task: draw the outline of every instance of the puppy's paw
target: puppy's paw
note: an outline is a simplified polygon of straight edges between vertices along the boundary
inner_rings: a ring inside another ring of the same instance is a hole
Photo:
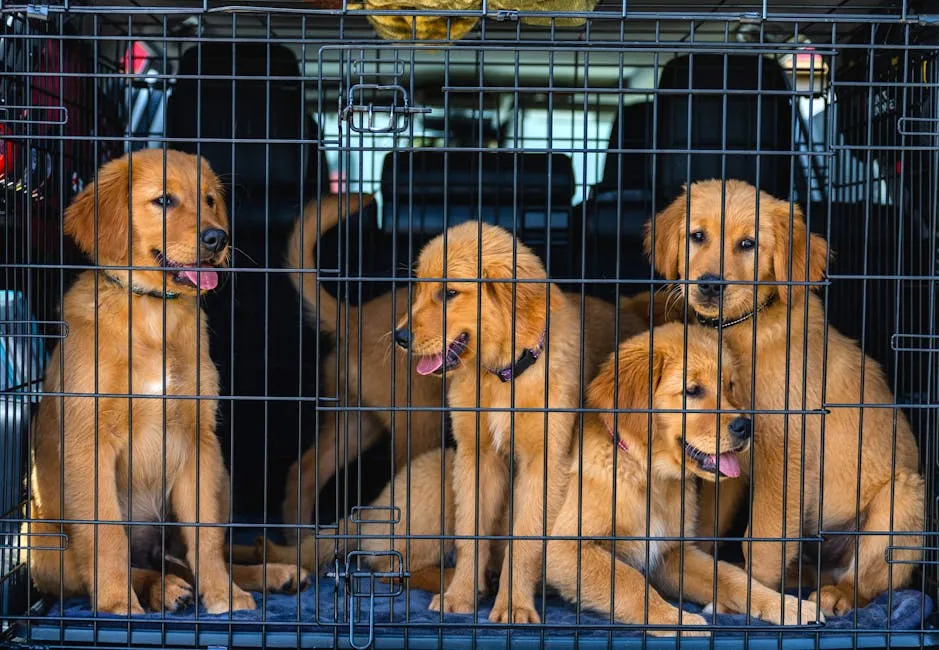
[[[99,613],[110,614],[120,616],[129,616],[142,615],[145,613],[136,595],[131,592],[129,602],[126,595],[109,598],[99,597],[96,608]]]
[[[835,585],[828,585],[822,587],[820,591],[815,592],[810,595],[809,601],[817,603],[822,612],[827,616],[843,616],[854,609],[854,593],[847,593]],[[859,600],[859,605],[863,606],[865,603]]]
[[[752,612],[754,616],[773,624],[780,625],[804,625],[815,624],[817,615],[820,623],[825,621],[824,615],[820,613],[817,604],[809,600],[803,600],[791,595],[784,595],[781,611],[778,597],[770,599],[757,611]]]
[[[438,594],[434,595],[428,607],[429,611],[436,611],[446,613],[463,614],[472,613],[476,604],[474,600],[469,599],[448,591],[443,595]]]
[[[719,615],[723,614],[736,613],[723,604],[711,602],[706,605],[702,610],[701,614],[705,616],[709,616],[715,613]]]
[[[162,586],[160,581],[155,581],[149,586],[148,604],[151,610],[158,612],[174,612],[187,606],[193,602],[194,596],[194,589],[189,583],[175,575],[167,574],[163,582],[166,584]]]
[[[510,612],[506,602],[500,602],[498,598],[489,616],[489,621],[495,623],[540,623],[540,616],[532,605],[522,605],[514,603]]]
[[[708,625],[706,619],[699,615],[685,612],[681,612],[676,608],[661,620],[652,620],[650,616],[650,623],[661,625],[665,625],[676,626],[680,624],[683,628],[677,633],[683,637],[706,637],[711,635],[707,629],[699,630],[692,629],[695,627]],[[668,637],[672,637],[676,635],[676,631],[672,630],[650,630],[649,634],[653,636]],[[686,625],[691,629],[684,629]]]
[[[214,594],[206,594],[202,596],[202,603],[206,610],[210,614],[222,614],[234,611],[255,610],[257,607],[255,600],[250,593],[246,592],[236,585],[232,585],[231,600],[229,601],[227,588],[224,593]]]
[[[682,629],[679,634],[683,637],[706,637],[710,636],[710,631],[705,629],[701,630],[695,630],[694,627],[699,627],[708,625],[708,621],[699,615],[695,614],[682,613],[681,622],[681,626],[691,626],[692,629]]]
[[[268,591],[276,593],[295,593],[306,588],[310,582],[310,574],[306,570],[301,568],[298,572],[296,565],[278,564],[272,564],[270,563],[266,565],[266,582]]]
[[[825,615],[816,602],[800,599],[794,596],[787,596],[786,611],[786,623],[796,624],[800,621],[802,625],[818,623],[825,623],[826,619]]]

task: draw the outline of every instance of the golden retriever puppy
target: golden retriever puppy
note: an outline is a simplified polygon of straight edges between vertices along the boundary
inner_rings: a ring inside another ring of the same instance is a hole
[[[670,280],[685,279],[685,297],[702,325],[723,329],[723,339],[742,364],[742,390],[750,391],[751,377],[755,377],[752,395],[746,395],[756,409],[780,412],[757,415],[753,452],[753,512],[748,533],[756,538],[786,538],[817,534],[820,530],[852,532],[860,521],[859,536],[828,540],[821,545],[822,564],[837,568],[839,576],[813,596],[827,614],[843,614],[888,589],[908,585],[922,544],[924,482],[918,471],[918,451],[908,421],[901,410],[879,406],[895,402],[879,364],[862,354],[857,344],[826,324],[821,299],[806,288],[806,283],[822,281],[826,266],[827,241],[808,231],[799,207],[760,192],[757,216],[757,189],[741,181],[725,182],[726,203],[722,205],[722,181],[710,180],[690,185],[690,212],[685,210],[689,196],[684,193],[662,212],[647,226],[646,247],[658,272]],[[799,553],[799,543],[785,542],[785,563],[781,541],[757,541],[743,545],[753,576],[767,586],[777,587]],[[735,489],[723,490],[720,499],[740,500],[745,483],[739,482]],[[884,553],[893,546],[893,562],[888,564]]]
[[[815,622],[818,606],[772,590],[748,578],[745,570],[712,558],[690,541],[680,542],[675,538],[696,536],[697,493],[694,476],[709,482],[741,474],[739,455],[749,449],[752,433],[751,420],[737,410],[737,368],[730,354],[720,354],[715,333],[696,326],[686,327],[672,322],[624,342],[602,368],[587,390],[588,405],[595,409],[621,409],[633,411],[590,413],[585,422],[581,456],[573,459],[567,496],[557,517],[547,551],[548,581],[566,597],[601,612],[613,614],[618,622],[664,626],[706,624],[700,615],[680,612],[657,592],[703,604],[714,602],[737,611],[749,611],[750,615],[776,623]],[[633,538],[614,542],[586,538],[608,537]],[[653,635],[672,635],[674,630],[650,630]],[[655,412],[650,416],[642,411],[651,407]]]
[[[523,537],[546,535],[564,496],[575,414],[581,402],[581,375],[589,380],[603,356],[593,352],[599,349],[613,350],[617,336],[611,327],[597,328],[596,336],[606,340],[592,340],[582,360],[580,303],[549,283],[539,258],[501,227],[473,221],[457,225],[427,244],[419,256],[410,317],[402,317],[395,332],[396,343],[417,358],[416,371],[424,375],[446,374],[447,395],[457,447],[454,465],[455,525],[457,539],[455,572],[446,593],[432,600],[431,609],[459,613],[473,612],[492,551],[489,539],[472,540],[472,535],[493,535],[513,493],[511,534]],[[541,573],[542,541],[512,541],[501,571],[499,590],[489,619],[495,622],[538,622],[533,593]],[[507,485],[512,462],[516,464],[514,486]],[[612,322],[614,310],[609,305],[607,323]]]
[[[442,447],[440,406],[445,402],[439,378],[423,376],[411,371],[406,358],[394,354],[390,336],[394,323],[407,312],[409,298],[406,286],[375,298],[360,306],[341,309],[337,300],[318,281],[315,251],[318,238],[331,229],[349,212],[353,213],[372,202],[372,195],[328,196],[308,204],[295,227],[288,245],[286,263],[288,268],[303,271],[289,275],[303,299],[308,317],[319,323],[319,330],[335,337],[335,347],[330,349],[323,362],[323,378],[320,393],[325,396],[340,396],[346,406],[381,408],[370,411],[327,413],[321,422],[317,440],[287,472],[285,498],[282,511],[283,523],[312,524],[316,496],[339,468],[354,460],[389,431],[394,433],[394,458],[396,467],[402,467],[408,462],[408,452],[414,458],[429,450]],[[297,541],[297,529],[284,528],[284,534],[290,544]],[[394,409],[410,405],[432,407],[438,410]]]
[[[348,211],[344,196],[330,196],[309,203],[295,227],[288,246],[286,262],[289,269],[303,270],[290,276],[303,298],[308,317],[319,320],[319,329],[335,336],[335,346],[324,359],[322,393],[325,397],[340,394],[345,405],[378,408],[370,411],[328,413],[321,422],[317,444],[309,447],[287,472],[282,521],[289,524],[312,524],[316,496],[335,473],[337,465],[342,467],[379,440],[385,431],[394,431],[394,465],[402,468],[409,459],[442,445],[440,406],[445,403],[440,377],[419,373],[405,355],[392,355],[391,333],[395,323],[408,315],[409,290],[406,285],[359,306],[341,310],[337,300],[317,280],[315,251],[317,240],[348,214],[372,203],[371,195],[348,195]],[[585,298],[585,344],[602,358],[610,349],[595,347],[610,340],[614,321],[612,305],[590,295]],[[619,326],[621,340],[649,327],[648,299],[622,298]],[[286,540],[293,545],[297,540],[297,529],[284,528]],[[580,307],[579,295],[570,298]]]
[[[130,567],[128,534],[121,521],[159,522],[169,513],[182,523],[221,524],[228,518],[228,478],[215,432],[218,373],[209,356],[208,330],[199,295],[216,287],[228,253],[228,224],[221,184],[205,160],[177,151],[146,150],[107,163],[65,212],[64,229],[86,253],[107,269],[85,271],[65,296],[62,311],[70,333],[54,348],[45,380],[45,392],[32,431],[30,520],[23,532],[52,540],[66,534],[65,550],[35,549],[29,554],[31,578],[39,590],[52,596],[89,595],[97,611],[123,615],[142,613],[141,602],[154,609],[176,610],[191,598],[191,586],[177,576],[167,575],[165,592],[158,572]],[[263,581],[274,589],[298,586],[306,577],[288,566],[235,567],[231,576],[223,557],[224,528],[183,526],[181,530],[188,564],[195,569],[202,604],[211,613],[256,608],[253,598],[243,589],[259,589]],[[55,523],[60,519],[110,521],[114,524]],[[147,267],[128,272],[130,264]]]

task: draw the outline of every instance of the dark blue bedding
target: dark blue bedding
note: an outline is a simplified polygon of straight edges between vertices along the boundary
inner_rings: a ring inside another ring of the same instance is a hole
[[[99,616],[93,627],[90,620],[94,616],[86,599],[73,599],[49,609],[47,621],[34,622],[29,633],[33,640],[110,641],[115,643],[140,642],[252,646],[264,644],[281,647],[330,645],[348,643],[351,617],[355,622],[357,644],[364,644],[371,636],[393,647],[403,643],[404,624],[409,623],[408,645],[436,646],[439,632],[443,647],[451,648],[472,640],[474,629],[477,644],[505,646],[508,633],[505,627],[487,622],[492,599],[482,601],[476,620],[470,615],[440,615],[427,609],[431,594],[417,590],[389,598],[390,585],[366,578],[359,578],[355,592],[367,595],[373,587],[374,597],[347,598],[344,584],[322,575],[315,584],[299,595],[255,595],[259,610],[215,617],[189,610],[165,616],[154,614],[134,618],[130,625],[125,617]],[[906,590],[879,597],[866,607],[828,621],[823,625],[786,628],[785,645],[790,648],[816,646],[816,639],[824,647],[919,645],[924,635],[910,632],[927,628],[925,621],[933,609],[933,601],[921,591]],[[581,611],[557,597],[548,597],[543,612],[543,625],[515,628],[511,633],[513,645],[540,645],[542,633],[553,644],[565,646],[575,642],[574,627],[581,647],[597,644],[607,647],[612,629],[614,646],[637,646],[643,634],[635,628],[611,623],[607,617]],[[741,629],[748,624],[745,616],[720,614],[714,618],[713,635],[737,648],[745,643],[776,647],[781,628],[756,620],[750,622],[747,637]],[[373,601],[373,630],[369,629],[369,601]],[[688,604],[684,608],[690,612],[700,611],[700,607]],[[72,619],[62,624],[59,616]]]

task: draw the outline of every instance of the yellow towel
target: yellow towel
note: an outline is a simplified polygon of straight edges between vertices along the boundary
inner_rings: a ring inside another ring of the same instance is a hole
[[[369,20],[379,36],[387,40],[458,40],[474,29],[479,20],[475,17],[445,17],[433,15],[434,10],[482,10],[482,0],[365,0],[349,7],[350,11],[361,10],[390,10],[415,11],[414,15],[382,16],[369,16]],[[490,11],[567,12],[589,12],[595,8],[598,0],[492,0],[486,5]],[[540,17],[525,17],[520,20],[527,25],[549,26],[552,20],[550,16]],[[558,18],[554,20],[556,26],[571,27],[583,25],[586,21],[582,18]]]

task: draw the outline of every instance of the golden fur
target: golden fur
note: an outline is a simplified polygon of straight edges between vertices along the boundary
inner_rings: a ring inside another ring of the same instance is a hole
[[[316,496],[335,473],[338,464],[343,467],[378,441],[385,431],[392,431],[395,466],[400,467],[425,452],[443,445],[440,410],[391,410],[395,407],[422,406],[439,409],[444,402],[441,382],[437,378],[421,376],[411,371],[406,358],[393,354],[391,336],[392,325],[408,311],[408,289],[404,287],[377,297],[359,307],[340,308],[338,301],[317,281],[315,251],[317,240],[349,212],[354,212],[372,202],[373,196],[350,194],[346,210],[345,196],[330,196],[309,203],[295,226],[287,251],[287,268],[305,270],[289,275],[302,296],[308,317],[319,323],[319,330],[335,336],[335,346],[330,348],[322,363],[323,373],[320,395],[338,396],[350,407],[378,407],[386,410],[327,413],[321,422],[316,444],[304,451],[298,467],[295,462],[287,472],[283,516],[283,523],[312,524]],[[297,542],[297,529],[284,528],[289,543]]]
[[[309,203],[295,227],[287,249],[287,268],[304,270],[290,275],[296,288],[302,295],[309,318],[318,319],[320,331],[332,334],[336,339],[323,364],[322,396],[340,395],[347,406],[379,408],[383,410],[329,413],[321,421],[317,444],[309,447],[287,472],[282,522],[290,524],[312,524],[316,496],[334,474],[338,463],[342,467],[376,442],[385,431],[395,431],[393,443],[395,467],[402,467],[411,459],[442,445],[440,407],[445,403],[441,379],[416,373],[407,356],[392,354],[391,333],[395,323],[408,315],[409,291],[407,285],[380,296],[359,307],[341,309],[336,299],[317,281],[315,251],[317,240],[341,219],[373,201],[371,195],[353,196],[331,196]],[[587,331],[583,340],[601,356],[609,352],[604,343],[612,339],[613,307],[599,298],[585,297]],[[620,340],[649,327],[649,298],[647,294],[621,300],[619,326]],[[289,544],[297,542],[297,529],[283,529]],[[657,319],[663,302],[656,298]],[[579,306],[580,295],[570,298]]]
[[[202,280],[214,285],[218,274],[210,267],[226,263],[228,250],[207,251],[199,237],[209,229],[228,230],[222,186],[204,159],[169,150],[164,163],[163,151],[147,150],[107,163],[65,212],[64,229],[86,253],[103,266],[147,266],[147,270],[86,271],[65,296],[61,314],[70,332],[53,351],[45,382],[45,391],[78,393],[83,396],[48,396],[41,402],[33,430],[30,518],[23,531],[45,541],[29,553],[32,580],[40,591],[53,596],[90,595],[98,612],[142,614],[141,601],[153,609],[175,610],[191,597],[191,586],[177,576],[165,575],[165,592],[158,572],[135,568],[128,571],[128,535],[121,524],[58,524],[42,520],[158,521],[166,508],[181,522],[224,523],[228,516],[228,477],[215,431],[218,373],[210,358],[206,318],[199,304]],[[223,556],[224,528],[209,526],[198,531],[190,526],[181,528],[189,565],[196,569],[201,602],[211,614],[256,607],[247,589],[259,589],[262,581],[275,588],[294,588],[306,578],[290,566],[233,568],[234,586]],[[202,261],[198,284],[180,280],[186,272],[171,270],[172,261],[193,267]],[[130,282],[141,292],[178,292],[178,299],[130,294]],[[63,550],[50,550],[63,532],[68,538]],[[199,395],[210,399],[153,398],[160,395],[178,396]],[[155,203],[169,196],[164,229],[164,208]],[[128,486],[132,489],[132,513],[127,506]],[[118,397],[93,397],[96,392]],[[126,394],[142,395],[131,401]]]
[[[755,304],[762,305],[777,291],[779,299],[746,322],[723,329],[724,341],[741,361],[746,391],[755,375],[754,408],[801,411],[795,415],[758,414],[753,457],[753,513],[748,534],[761,539],[817,534],[820,517],[823,530],[851,531],[859,515],[861,528],[856,551],[853,537],[830,540],[822,546],[824,564],[838,569],[834,584],[824,584],[816,597],[827,614],[842,614],[890,588],[908,586],[923,541],[920,535],[887,536],[881,533],[923,531],[924,482],[918,471],[918,452],[908,421],[899,409],[873,407],[861,409],[837,404],[892,404],[894,400],[879,364],[862,354],[856,343],[828,326],[827,349],[823,345],[826,326],[821,298],[806,289],[805,283],[822,281],[827,262],[827,241],[808,231],[799,207],[759,193],[759,235],[757,243],[756,188],[741,181],[726,181],[723,238],[721,242],[722,182],[715,180],[690,185],[690,215],[686,215],[686,193],[655,217],[655,242],[649,225],[645,244],[658,272],[668,279],[697,279],[706,274],[719,274],[723,250],[723,280],[793,282],[781,285],[759,284]],[[725,322],[754,311],[753,284],[726,284],[722,298],[706,297],[693,283],[684,285],[689,306],[705,317],[717,317],[721,302]],[[743,546],[753,576],[767,586],[777,587],[799,553],[799,543],[785,543],[785,566],[780,542],[754,542]],[[745,483],[739,480],[721,493],[720,512],[732,512],[745,490]],[[890,566],[884,557],[889,545],[895,548]],[[822,409],[827,408],[822,449]],[[758,247],[757,275],[754,279],[754,254]],[[823,491],[823,513],[817,512]],[[756,356],[752,355],[754,326]],[[819,461],[824,456],[824,477]]]
[[[691,542],[680,543],[673,538],[696,536],[696,496],[694,476],[713,482],[718,471],[732,474],[739,470],[737,456],[749,447],[749,419],[737,414],[739,377],[733,359],[725,351],[720,368],[716,333],[691,325],[686,334],[684,325],[675,323],[655,328],[652,338],[646,332],[624,342],[604,365],[587,390],[588,407],[599,409],[657,409],[687,412],[623,413],[592,413],[586,418],[581,457],[573,457],[569,488],[553,529],[547,552],[548,581],[566,597],[597,611],[613,614],[617,622],[661,626],[706,625],[703,616],[681,612],[658,593],[705,605],[715,598],[722,607],[744,612],[748,601],[748,576],[741,568],[715,560]],[[749,593],[749,614],[776,623],[815,622],[817,606],[790,596],[784,596],[753,581]],[[716,469],[705,470],[695,457],[686,452],[686,443],[716,462]],[[614,537],[650,538],[610,542],[577,537]],[[651,635],[672,635],[674,630],[652,629]],[[614,428],[624,448],[614,442]],[[644,573],[649,577],[648,601]]]
[[[615,346],[616,332],[588,315],[588,326],[593,329],[581,370],[581,330],[580,303],[548,282],[541,260],[503,228],[469,221],[446,231],[446,269],[444,265],[444,235],[433,240],[419,253],[417,279],[447,278],[447,282],[416,282],[410,320],[405,316],[398,321],[398,330],[405,332],[419,371],[433,369],[435,359],[449,366],[446,371],[447,396],[457,448],[454,466],[455,528],[457,536],[492,535],[508,504],[510,463],[516,463],[511,534],[519,536],[540,536],[549,531],[567,486],[564,469],[569,459],[575,414],[567,411],[581,405],[581,375],[588,381],[602,358]],[[501,570],[499,591],[489,619],[496,622],[538,622],[533,593],[541,572],[541,541],[513,541]],[[456,542],[456,568],[447,591],[432,601],[431,609],[462,613],[473,612],[491,554],[490,541],[466,539]],[[505,384],[487,368],[504,368],[514,363],[525,349],[535,348],[544,335],[545,351],[529,369]],[[608,305],[607,324],[613,321],[613,307]],[[539,410],[511,413],[512,407]],[[485,282],[478,282],[480,268]],[[451,362],[443,362],[445,350]]]
[[[299,547],[278,545],[270,541],[265,545],[260,538],[248,558],[295,564],[298,558],[304,568],[319,572],[337,558],[359,549],[376,554],[361,558],[374,571],[386,573],[404,570],[409,574],[408,583],[410,587],[439,592],[441,584],[446,587],[452,577],[453,569],[446,569],[441,582],[440,568],[442,560],[453,548],[455,501],[453,489],[454,451],[450,449],[435,449],[413,459],[408,467],[402,468],[368,508],[361,511],[356,521],[351,517],[343,519],[337,524],[337,534],[354,536],[344,539],[322,533],[302,539]],[[489,568],[497,570],[502,557],[499,544]],[[396,557],[382,553],[391,549],[399,553],[404,566],[400,567]]]

